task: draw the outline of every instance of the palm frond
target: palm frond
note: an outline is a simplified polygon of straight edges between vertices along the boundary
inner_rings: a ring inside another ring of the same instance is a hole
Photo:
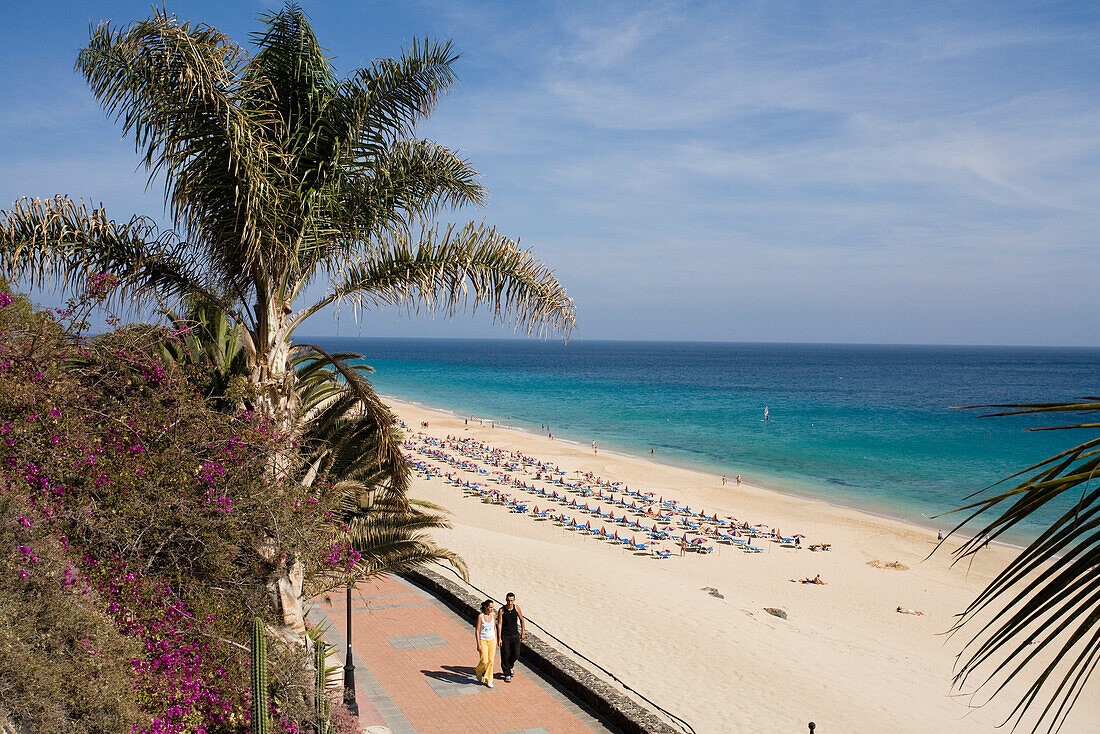
[[[380,468],[384,467],[389,477],[389,485],[392,492],[401,496],[406,492],[410,478],[410,469],[401,448],[401,440],[393,429],[398,421],[356,366],[336,357],[317,345],[298,344],[296,349],[307,349],[317,354],[335,369],[343,379],[356,403],[364,429],[369,430],[377,442],[376,464]]]
[[[261,132],[272,124],[271,104],[248,106],[245,99],[272,98],[258,89],[258,81],[244,74],[249,56],[220,31],[204,24],[190,25],[155,9],[153,16],[116,31],[106,22],[93,29],[89,45],[80,52],[76,65],[109,115],[122,122],[124,134],[131,134],[152,180],[159,174],[164,174],[165,193],[176,226],[185,228],[192,240],[204,247],[206,258],[218,264],[213,270],[239,287],[249,266],[261,251],[265,225],[270,224],[276,204],[267,183],[278,152]]]
[[[951,406],[957,409],[1010,408],[1014,410],[1002,412],[984,414],[980,417],[998,417],[1045,412],[1067,412],[1084,413],[1100,411],[1100,397],[1094,396],[1086,396],[1083,401],[1073,402],[1033,403],[1011,404],[994,404],[959,406]]]
[[[490,308],[496,321],[511,315],[529,334],[556,331],[568,336],[575,322],[575,306],[551,270],[491,227],[470,223],[460,229],[428,230],[416,244],[403,233],[394,233],[369,257],[347,268],[344,279],[334,287],[329,295],[296,315],[292,329],[318,310],[334,302],[349,302],[355,307],[395,305],[418,311],[420,307],[450,316],[468,308],[472,313],[482,306]]]
[[[194,268],[195,250],[171,231],[162,231],[148,218],[136,217],[124,223],[111,219],[103,207],[92,208],[63,196],[47,200],[23,198],[17,201],[11,210],[0,212],[0,264],[3,274],[15,281],[26,282],[30,287],[57,286],[64,292],[72,292],[82,287],[90,275],[99,272],[115,274],[120,280],[116,296],[135,306],[143,305],[151,300],[178,300],[193,293],[219,305],[238,317],[215,283]]]
[[[354,517],[348,524],[347,535],[350,545],[363,555],[355,570],[356,577],[364,578],[383,573],[392,573],[407,570],[434,561],[447,561],[467,580],[468,573],[465,563],[458,554],[438,546],[423,531],[450,527],[444,516],[416,511],[393,512],[383,509]]]
[[[330,218],[335,236],[323,240],[324,247],[308,254],[324,267],[331,253],[354,256],[358,251],[369,248],[370,239],[396,228],[408,233],[415,222],[429,219],[442,207],[456,208],[484,203],[488,193],[478,181],[478,175],[469,162],[445,147],[427,140],[404,140],[381,150],[361,167],[348,167],[334,184],[330,211],[325,214]]]
[[[441,94],[454,84],[456,77],[452,66],[459,57],[450,41],[444,42],[414,39],[412,46],[396,59],[380,59],[353,73],[343,86],[342,98],[346,101],[347,113],[342,145],[353,150],[359,159],[368,160],[389,148],[393,142],[411,138],[417,121],[431,114]]]
[[[1017,677],[1030,677],[1031,683],[1006,720],[1017,726],[1027,717],[1033,717],[1032,731],[1059,731],[1100,658],[1100,486],[1091,482],[1100,478],[1100,436],[1061,452],[1008,478],[1029,475],[1014,487],[979,499],[952,512],[966,513],[966,518],[952,530],[953,534],[989,511],[1000,512],[955,551],[955,563],[970,557],[1053,502],[1063,500],[1067,493],[1081,491],[1075,502],[1003,569],[964,611],[952,629],[953,634],[965,628],[977,630],[961,652],[954,685],[964,688],[974,676],[982,678],[973,694],[998,695]],[[1013,408],[997,415],[1061,412],[1089,413],[1100,407],[1093,397],[1084,402],[971,406],[982,408]],[[1076,424],[1065,428],[1084,428],[1090,424]]]

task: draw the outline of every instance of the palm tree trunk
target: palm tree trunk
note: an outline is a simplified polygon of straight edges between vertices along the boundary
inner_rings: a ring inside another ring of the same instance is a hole
[[[259,322],[259,332],[255,337],[256,353],[253,366],[252,381],[257,390],[256,403],[257,411],[273,420],[276,431],[283,435],[294,433],[297,417],[297,393],[295,389],[296,373],[290,366],[290,354],[291,346],[288,336],[288,317],[291,311],[275,294],[269,293],[264,302],[257,304],[257,318]]]
[[[287,319],[291,309],[269,289],[257,289],[259,293],[266,293],[266,298],[256,306],[259,331],[253,338],[256,349],[251,380],[257,391],[255,401],[256,411],[273,420],[273,428],[280,436],[289,436],[295,433],[298,409],[298,398],[296,388],[296,374],[290,363],[291,345],[288,338]],[[281,560],[267,580],[268,593],[282,613],[283,626],[278,632],[289,641],[305,642],[304,606],[302,598],[304,571],[303,563],[295,556],[290,554],[285,560]],[[279,481],[286,476],[295,458],[286,452],[277,452],[272,460],[271,477],[273,481]],[[276,560],[273,546],[266,546],[260,550],[263,557],[270,561]]]

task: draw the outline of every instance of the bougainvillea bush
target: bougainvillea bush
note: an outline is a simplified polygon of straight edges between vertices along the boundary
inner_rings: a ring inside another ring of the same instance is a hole
[[[187,376],[157,361],[147,340],[166,336],[127,328],[92,339],[79,334],[83,313],[113,285],[108,276],[94,281],[84,301],[58,311],[38,311],[0,282],[0,708],[18,725],[35,732],[240,732],[248,729],[248,626],[254,616],[277,622],[268,580],[288,558],[304,559],[306,567],[324,572],[311,580],[314,590],[336,583],[348,562],[325,485],[308,489],[271,473],[280,456],[293,457],[292,440],[276,434],[268,420],[247,412],[228,414],[212,410]],[[306,664],[295,666],[293,658],[307,653],[292,645],[280,653],[282,669],[273,679],[276,730],[293,731],[310,716],[306,701],[312,680]]]

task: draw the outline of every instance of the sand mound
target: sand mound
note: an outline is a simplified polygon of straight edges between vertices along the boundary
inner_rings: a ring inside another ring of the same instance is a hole
[[[878,560],[867,561],[867,565],[875,568],[896,570],[903,571],[909,570],[909,567],[897,561],[891,562],[885,562]]]

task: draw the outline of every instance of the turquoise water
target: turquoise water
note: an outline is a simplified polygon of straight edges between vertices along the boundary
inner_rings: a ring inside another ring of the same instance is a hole
[[[558,437],[639,455],[653,454],[657,460],[742,477],[749,482],[928,524],[929,517],[961,505],[965,496],[1087,437],[1082,431],[1025,432],[1025,428],[1074,422],[1072,417],[980,418],[981,411],[953,410],[951,405],[1062,400],[1098,394],[1100,349],[628,342],[542,342],[526,340],[316,339],[327,348],[360,352],[376,371],[371,380],[379,392],[468,415],[474,414],[538,432],[544,424]],[[1021,531],[1031,535],[1054,515],[1048,513]],[[766,405],[772,419],[762,420]],[[949,519],[932,523],[946,528]]]

